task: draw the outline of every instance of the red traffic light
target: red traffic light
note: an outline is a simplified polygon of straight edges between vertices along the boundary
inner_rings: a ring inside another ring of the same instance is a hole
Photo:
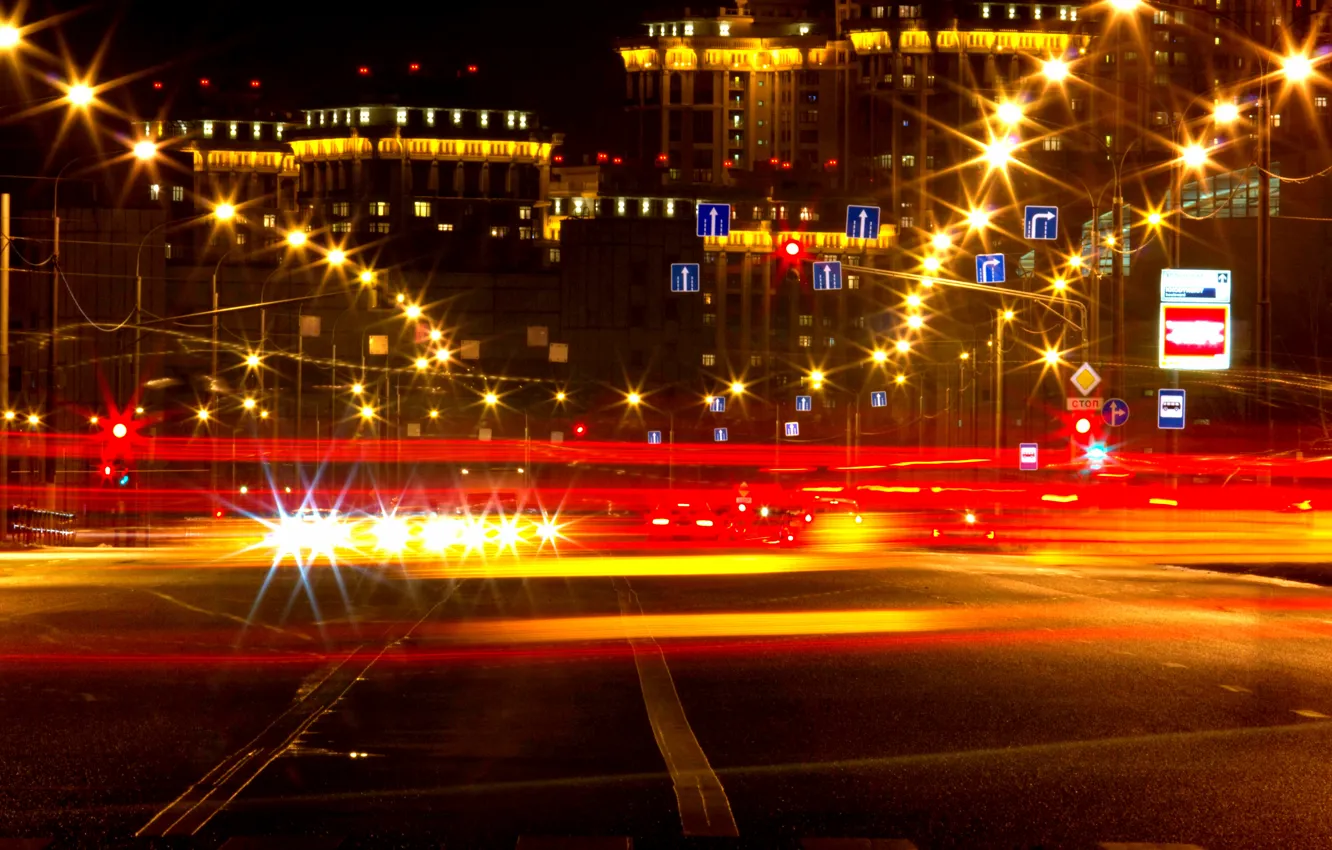
[[[1087,434],[1091,429],[1091,421],[1086,417],[1081,417],[1075,421],[1075,429],[1078,434]]]
[[[778,250],[781,256],[787,260],[793,261],[798,259],[804,254],[804,247],[799,240],[792,238],[786,240],[779,245]]]
[[[103,467],[104,476],[109,477],[112,473],[112,467],[108,465]]]
[[[579,437],[585,436],[587,430],[585,425],[582,423],[576,423],[574,426],[574,434]]]
[[[118,439],[124,439],[128,434],[128,427],[122,422],[117,422],[111,427],[111,432],[114,437]]]

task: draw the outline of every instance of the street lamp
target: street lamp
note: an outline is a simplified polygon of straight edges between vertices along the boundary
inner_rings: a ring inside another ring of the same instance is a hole
[[[874,363],[883,364],[888,360],[888,351],[881,349],[875,349],[872,353],[872,359]]]
[[[1046,60],[1042,64],[1042,73],[1049,82],[1056,83],[1060,83],[1064,81],[1070,73],[1068,63],[1062,59],[1057,57]]]
[[[260,366],[261,360],[257,354],[251,353],[245,359],[245,365],[250,369],[255,369]]]
[[[67,88],[65,96],[67,101],[72,105],[79,108],[84,108],[88,106],[93,102],[95,93],[93,89],[85,83],[80,82],[72,84]]]
[[[404,313],[407,319],[411,320],[415,320],[420,318],[422,312],[420,306],[415,304],[405,306]]]
[[[499,399],[498,395],[493,392],[486,392],[483,397],[484,403],[488,406],[493,406],[497,404]]]
[[[231,203],[223,202],[214,207],[213,214],[214,218],[224,222],[232,220],[235,216],[236,210],[235,206]]]
[[[1005,169],[1011,161],[1015,146],[1011,140],[1003,136],[992,140],[982,148],[982,157],[991,171]]]
[[[251,397],[246,397],[242,403],[244,409],[249,410],[253,410],[256,406],[257,403],[255,399]]]
[[[942,252],[948,250],[951,245],[951,239],[947,233],[943,231],[938,231],[931,237],[931,245],[937,251]]]
[[[1044,359],[1047,364],[1052,365],[1057,365],[1060,361],[1060,351],[1049,347],[1044,353]]]
[[[908,315],[907,322],[908,327],[914,330],[918,330],[923,327],[924,322],[922,317],[918,314]]]
[[[415,361],[415,366],[417,370],[424,370],[428,368],[429,364],[429,360],[424,357],[418,357]]]
[[[149,161],[157,154],[157,146],[151,141],[145,139],[138,142],[133,146],[133,153],[136,159],[143,161]]]
[[[351,391],[353,395],[361,395],[364,391],[364,387],[362,383],[356,382],[351,387]]]
[[[566,393],[563,391],[558,391],[555,395],[555,401],[561,403],[565,401],[567,397]]]
[[[925,272],[932,274],[938,273],[942,265],[940,259],[936,256],[932,255],[924,258],[922,266]]]
[[[429,337],[432,342],[437,342],[441,341],[443,336],[443,332],[437,328],[435,329],[431,329],[429,333]]]
[[[919,308],[923,302],[921,296],[915,293],[907,295],[906,302],[907,306],[911,308]]]
[[[904,385],[906,381],[906,375],[902,373],[898,373],[894,379],[895,384],[899,385]]]
[[[730,390],[732,394],[739,395],[743,394],[746,388],[744,383],[740,381],[735,381],[730,384]]]
[[[329,251],[326,257],[327,263],[331,266],[340,266],[346,259],[346,254],[342,249],[334,248]]]
[[[968,226],[974,230],[984,230],[988,225],[990,217],[988,211],[982,208],[975,208],[967,212],[967,218]]]
[[[996,112],[996,116],[1005,126],[1010,127],[1019,123],[1023,119],[1024,111],[1021,105],[1013,101],[1004,101],[997,106]]]
[[[1282,59],[1282,73],[1287,80],[1294,83],[1301,83],[1308,79],[1313,73],[1313,63],[1307,55],[1301,54],[1292,54]]]
[[[361,418],[367,421],[373,419],[375,415],[375,411],[373,407],[369,405],[365,405],[360,408],[359,414]]]
[[[911,344],[907,339],[900,339],[896,341],[895,346],[897,352],[905,354],[910,352]]]
[[[1185,166],[1195,169],[1203,167],[1208,162],[1208,157],[1207,150],[1201,145],[1196,143],[1192,143],[1183,148],[1181,152],[1181,160]]]
[[[206,408],[202,408],[198,410],[196,415],[198,420],[202,422],[207,422],[210,418],[210,413]]]
[[[631,406],[637,406],[641,401],[641,397],[639,393],[635,392],[631,392],[627,394],[626,399],[627,403]]]
[[[0,49],[8,50],[17,47],[21,40],[21,31],[16,27],[11,24],[0,25]]]
[[[437,360],[441,362],[447,362],[451,356],[446,348],[439,348],[435,355]]]
[[[291,231],[286,234],[285,240],[289,247],[298,248],[304,246],[307,241],[307,237],[305,233],[301,231]]]
[[[1216,104],[1213,113],[1213,118],[1216,123],[1221,124],[1228,124],[1238,120],[1240,112],[1237,103],[1227,101]]]
[[[374,281],[374,273],[369,270],[362,270],[359,274],[358,278],[361,284],[366,285],[371,285]]]

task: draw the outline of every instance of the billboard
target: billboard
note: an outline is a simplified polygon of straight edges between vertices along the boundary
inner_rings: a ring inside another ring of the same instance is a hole
[[[1179,370],[1217,370],[1229,368],[1231,357],[1231,306],[1226,303],[1197,304],[1163,302],[1160,306],[1159,359],[1161,368]]]

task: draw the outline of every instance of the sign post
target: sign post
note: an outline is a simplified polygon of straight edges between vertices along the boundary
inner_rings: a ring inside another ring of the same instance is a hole
[[[1102,419],[1108,426],[1117,427],[1124,425],[1128,420],[1130,411],[1127,403],[1120,398],[1112,398],[1104,402],[1100,409]]]
[[[823,261],[812,263],[812,288],[817,291],[824,290],[840,290],[842,286],[842,265],[840,261]]]
[[[1058,226],[1058,207],[1052,206],[1027,205],[1024,209],[1024,237],[1029,240],[1057,240]]]
[[[1021,443],[1019,446],[1019,467],[1020,471],[1039,471],[1039,445],[1035,443]]]
[[[812,395],[798,395],[795,399],[795,408],[796,412],[812,412]]]
[[[1232,276],[1229,270],[1201,269],[1166,269],[1162,271],[1160,295],[1159,362],[1160,368],[1175,370],[1221,370],[1229,368],[1231,357],[1231,306]]]
[[[1158,428],[1165,430],[1181,430],[1185,428],[1186,402],[1186,391],[1182,389],[1167,388],[1158,390]]]
[[[698,203],[697,208],[697,221],[696,236],[701,237],[728,237],[731,214],[731,208],[729,204],[715,203]]]
[[[849,205],[847,209],[846,234],[847,238],[877,239],[879,235],[880,217],[880,208],[876,206]]]
[[[724,427],[720,427],[718,428],[714,428],[714,442],[728,442],[728,429]]]
[[[870,394],[871,407],[878,408],[887,407],[887,391],[872,391]]]
[[[1006,279],[1005,260],[1005,255],[1000,253],[980,254],[976,256],[976,283],[1004,283]]]
[[[671,265],[671,292],[700,292],[700,266],[696,263],[677,263]]]
[[[793,421],[784,423],[785,437],[799,437],[799,423]]]

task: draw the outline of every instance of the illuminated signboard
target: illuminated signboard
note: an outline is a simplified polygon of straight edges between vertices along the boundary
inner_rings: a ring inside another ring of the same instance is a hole
[[[1160,368],[1179,370],[1216,370],[1229,368],[1231,351],[1231,308],[1229,304],[1185,304],[1161,303],[1160,342]]]
[[[1229,270],[1205,269],[1165,269],[1161,277],[1161,311],[1159,335],[1159,364],[1161,368],[1176,370],[1220,370],[1229,368],[1231,359],[1231,274]]]

